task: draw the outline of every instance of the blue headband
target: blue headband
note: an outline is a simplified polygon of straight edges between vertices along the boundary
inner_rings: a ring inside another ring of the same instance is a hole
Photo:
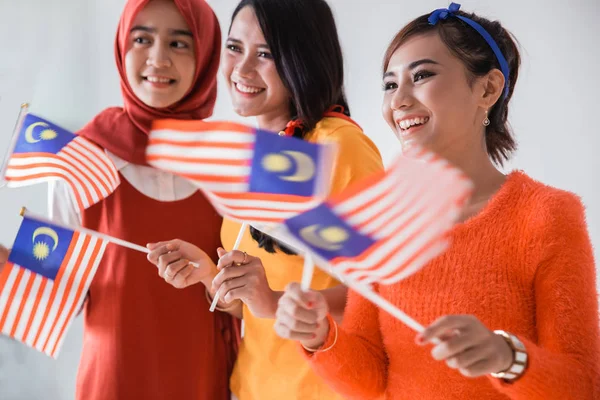
[[[455,14],[460,8],[460,4],[455,3],[451,3],[448,9],[438,9],[432,12],[429,17],[428,20],[431,25],[436,25],[440,19],[445,20],[450,16],[462,20],[476,30],[487,42],[493,51],[500,65],[501,71],[505,78],[504,98],[508,97],[509,89],[509,75],[510,71],[508,63],[502,53],[497,44],[489,33],[478,23],[468,18]]]

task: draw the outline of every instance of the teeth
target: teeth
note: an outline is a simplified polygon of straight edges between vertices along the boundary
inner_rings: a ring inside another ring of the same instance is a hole
[[[244,84],[236,83],[236,88],[240,91],[244,93],[248,93],[253,94],[258,93],[263,91],[265,89],[253,87],[242,85]]]
[[[147,79],[147,80],[154,83],[168,83],[172,80],[168,78],[166,78],[153,76],[149,76],[145,78]]]
[[[417,125],[421,125],[425,123],[429,120],[429,117],[418,117],[420,118],[416,118],[401,120],[398,124],[400,128],[404,130],[408,129],[413,126]]]

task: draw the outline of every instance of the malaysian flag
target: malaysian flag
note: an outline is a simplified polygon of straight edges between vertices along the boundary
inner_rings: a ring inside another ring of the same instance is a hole
[[[324,267],[350,286],[360,283],[364,288],[372,283],[391,284],[399,281],[416,272],[428,262],[445,251],[449,243],[447,234],[471,193],[471,182],[461,173],[446,162],[433,154],[422,150],[415,150],[414,154],[399,157],[388,170],[360,182],[312,210],[285,221],[285,230],[276,235],[289,242],[312,252],[317,264]]]
[[[71,190],[74,202],[81,211],[87,208],[110,195],[120,183],[118,173],[115,166],[105,153],[97,146],[85,138],[76,135],[50,122],[32,114],[26,114],[17,137],[16,144],[8,161],[4,178],[8,187],[16,187],[34,184],[56,179],[61,179],[67,182]]]
[[[56,358],[68,329],[77,312],[81,307],[108,242],[92,235],[81,233],[30,218],[24,217],[13,246],[7,263],[0,275],[0,332],[22,342],[29,346],[50,356]]]
[[[328,194],[333,160],[336,149],[334,144],[316,144],[231,122],[162,120],[154,122],[147,149],[147,162],[157,168],[185,177],[201,189],[219,212],[228,218],[244,222],[248,221],[266,223],[280,222],[318,205]]]

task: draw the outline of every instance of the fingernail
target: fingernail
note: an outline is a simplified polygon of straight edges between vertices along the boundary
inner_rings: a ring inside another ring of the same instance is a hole
[[[424,342],[423,336],[420,334],[419,333],[416,337],[416,343],[420,345],[422,345]]]

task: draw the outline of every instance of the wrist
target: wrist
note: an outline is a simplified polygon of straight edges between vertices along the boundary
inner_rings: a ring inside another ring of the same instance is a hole
[[[501,371],[491,374],[492,377],[502,379],[509,382],[515,381],[521,377],[524,374],[528,364],[528,353],[523,343],[514,335],[497,329],[494,333],[502,338],[510,349],[512,353],[511,361],[509,365]]]
[[[315,352],[320,351],[327,341],[331,329],[331,325],[330,318],[325,317],[323,320],[319,321],[319,326],[316,331],[314,339],[301,341],[302,346],[308,351]]]
[[[235,300],[231,303],[227,304],[219,300],[217,303],[216,309],[219,311],[224,312],[231,312],[235,309],[241,304],[241,300]],[[208,304],[212,304],[213,299],[214,299],[213,295],[211,295],[209,290],[207,286],[205,289],[205,293]]]
[[[262,318],[271,319],[276,319],[276,312],[278,308],[278,303],[280,298],[283,296],[284,292],[282,291],[274,291],[269,289],[270,293],[269,294],[268,307],[266,313]]]
[[[213,297],[215,296],[215,292],[211,291],[212,283],[218,272],[216,265],[211,260],[207,269],[206,273],[200,278],[200,282],[205,286],[209,294]],[[201,268],[203,267],[198,267]]]

